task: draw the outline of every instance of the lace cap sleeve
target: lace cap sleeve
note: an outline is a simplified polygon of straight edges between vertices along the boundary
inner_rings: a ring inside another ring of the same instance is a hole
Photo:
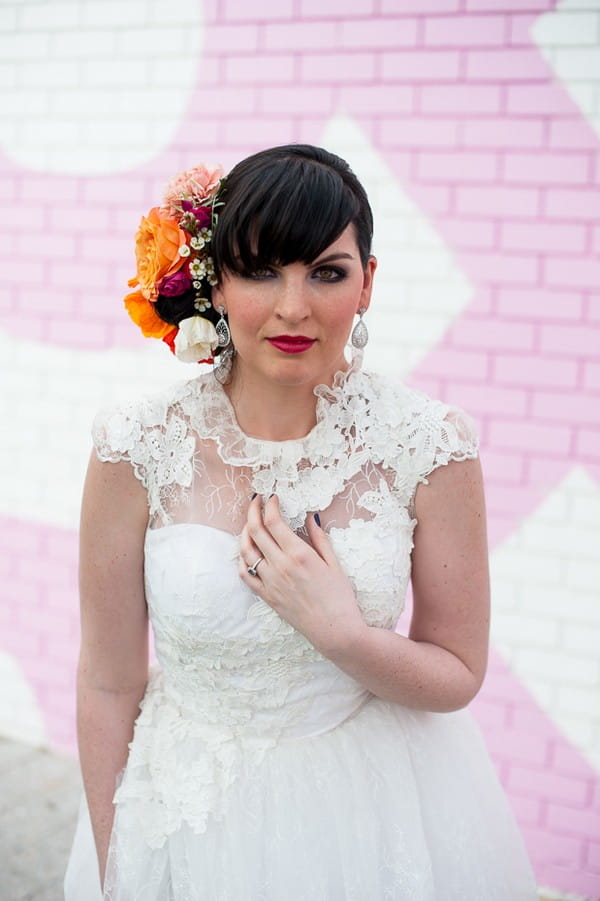
[[[160,394],[131,403],[102,409],[96,416],[92,428],[92,436],[98,458],[104,462],[129,462],[136,476],[147,490],[150,517],[156,516],[164,525],[171,523],[170,509],[175,502],[185,496],[192,483],[195,441],[188,422],[182,410],[181,401],[190,391],[188,383],[181,383],[170,388]]]
[[[409,455],[409,472],[408,485],[410,500],[409,508],[413,508],[414,497],[417,487],[420,483],[428,484],[428,477],[434,470],[451,462],[477,458],[479,451],[479,444],[476,426],[471,417],[461,409],[423,396],[415,395],[416,407],[412,411],[407,447]]]
[[[117,463],[125,460],[132,465],[135,476],[148,488],[148,474],[147,470],[148,456],[141,412],[139,405],[131,404],[103,408],[96,414],[92,426],[92,438],[97,457],[103,462]]]

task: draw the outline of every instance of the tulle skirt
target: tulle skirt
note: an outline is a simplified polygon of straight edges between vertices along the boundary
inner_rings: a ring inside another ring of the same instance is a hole
[[[117,805],[104,896],[111,901],[451,901],[535,901],[537,894],[534,878],[518,830],[477,727],[468,711],[440,714],[411,710],[374,698],[355,715],[332,730],[319,735],[283,741],[269,751],[258,766],[249,761],[228,791],[227,809],[220,819],[210,816],[206,831],[197,834],[184,824],[157,849],[149,848],[142,836],[134,801]],[[98,901],[102,898],[87,808],[83,804],[65,882],[65,901]]]

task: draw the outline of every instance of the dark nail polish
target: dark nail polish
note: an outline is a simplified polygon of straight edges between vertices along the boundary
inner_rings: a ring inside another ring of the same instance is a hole
[[[318,527],[322,528],[321,525],[320,517],[318,513],[315,513],[314,515],[314,519]]]
[[[255,492],[252,494],[251,501],[255,499],[257,496],[257,492]]]

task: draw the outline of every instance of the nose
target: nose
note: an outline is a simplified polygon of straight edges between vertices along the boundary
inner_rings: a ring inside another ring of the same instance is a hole
[[[287,273],[286,277],[282,278],[277,293],[274,312],[278,319],[292,323],[298,323],[310,316],[309,294],[305,280],[304,275]]]

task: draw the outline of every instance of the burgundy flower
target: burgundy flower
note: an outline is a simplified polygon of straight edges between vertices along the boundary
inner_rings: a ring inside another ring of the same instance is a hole
[[[198,228],[209,227],[211,223],[211,211],[208,207],[204,206],[194,208],[191,202],[185,200],[181,202],[182,209],[186,212],[191,212],[194,216],[198,224]]]
[[[180,270],[171,276],[163,279],[159,286],[159,293],[168,297],[176,296],[184,293],[191,288],[191,279],[185,270]]]

